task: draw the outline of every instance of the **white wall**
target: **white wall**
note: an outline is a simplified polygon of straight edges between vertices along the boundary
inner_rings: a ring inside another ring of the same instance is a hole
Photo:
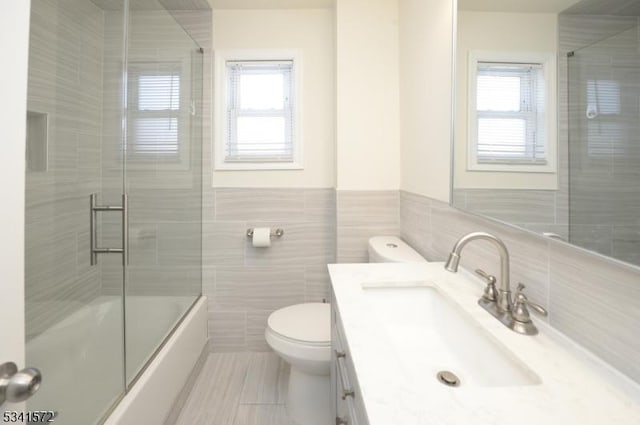
[[[471,50],[556,53],[557,49],[557,15],[553,13],[511,13],[459,11],[458,16],[456,79],[455,160],[455,188],[499,188],[522,189],[557,189],[558,185],[557,173],[527,173],[468,171],[467,166],[468,66],[468,55]]]
[[[398,38],[398,0],[338,0],[336,6],[336,61],[337,83],[336,121],[337,159],[337,189],[342,190],[389,190],[398,189],[400,180]]]
[[[213,171],[213,185],[217,187],[335,187],[335,105],[334,40],[333,10],[328,9],[299,9],[294,10],[215,10],[213,14],[213,44],[214,50],[243,49],[301,49],[303,58],[303,89],[302,130],[303,134],[304,170],[232,171]]]
[[[451,0],[399,0],[399,14],[400,30],[399,34],[401,145],[402,154],[401,171],[402,179],[400,189],[448,202],[449,198],[450,172],[452,41],[452,9],[454,5]]]
[[[21,369],[24,365],[24,245],[25,135],[28,63],[29,17],[30,1],[2,1],[0,5],[0,52],[4,65],[0,69],[0,90],[4,101],[0,103],[0,178],[3,183],[1,194],[3,206],[0,212],[0,268],[2,275],[0,282],[0,293],[3,303],[0,312],[0,361],[15,361]],[[4,406],[9,409],[17,407],[11,406]]]

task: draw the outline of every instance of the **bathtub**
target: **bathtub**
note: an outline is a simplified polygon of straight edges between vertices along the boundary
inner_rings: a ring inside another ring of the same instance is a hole
[[[28,361],[43,372],[43,385],[27,404],[28,410],[59,411],[55,421],[58,425],[88,425],[98,423],[111,413],[105,423],[112,425],[148,423],[162,423],[206,343],[206,300],[201,296],[157,354],[140,375],[136,376],[152,356],[157,344],[175,324],[194,301],[194,297],[128,296],[126,312],[127,327],[126,360],[127,382],[136,381],[124,395],[125,379],[122,373],[125,367],[123,349],[122,298],[115,296],[100,296],[27,342],[26,347]]]

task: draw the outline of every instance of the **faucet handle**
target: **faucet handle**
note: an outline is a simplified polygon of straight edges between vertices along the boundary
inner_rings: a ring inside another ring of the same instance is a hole
[[[496,282],[496,278],[494,276],[490,275],[481,269],[476,269],[475,272],[477,274],[481,277],[487,281],[487,283],[494,283]]]
[[[489,302],[497,302],[497,291],[495,286],[496,280],[495,276],[487,274],[487,273],[480,269],[476,269],[475,273],[482,277],[487,283],[482,299]]]
[[[513,314],[514,319],[525,322],[530,320],[528,311],[526,306],[530,307],[539,314],[543,316],[547,316],[548,312],[545,308],[540,305],[529,300],[523,292],[525,285],[520,282],[517,287],[517,291],[515,295]]]

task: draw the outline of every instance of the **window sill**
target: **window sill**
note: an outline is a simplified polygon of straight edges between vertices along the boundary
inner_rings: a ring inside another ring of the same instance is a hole
[[[553,164],[541,165],[511,164],[500,163],[493,164],[481,163],[483,164],[473,163],[468,164],[467,171],[472,172],[501,172],[524,173],[531,173],[552,174],[557,172],[556,168]]]
[[[291,162],[281,163],[259,162],[239,162],[235,163],[216,163],[213,171],[263,171],[286,170],[303,170],[304,168],[301,163],[296,162],[290,163]]]

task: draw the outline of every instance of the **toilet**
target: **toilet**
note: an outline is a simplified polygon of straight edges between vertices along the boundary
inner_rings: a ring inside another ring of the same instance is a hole
[[[286,307],[273,312],[268,318],[265,336],[267,343],[281,358],[289,363],[291,367],[286,406],[289,417],[298,425],[327,425],[332,424],[330,396],[331,325],[331,309],[329,303],[304,303]],[[369,262],[427,262],[424,258],[398,237],[392,236],[377,236],[371,238],[368,243]]]

